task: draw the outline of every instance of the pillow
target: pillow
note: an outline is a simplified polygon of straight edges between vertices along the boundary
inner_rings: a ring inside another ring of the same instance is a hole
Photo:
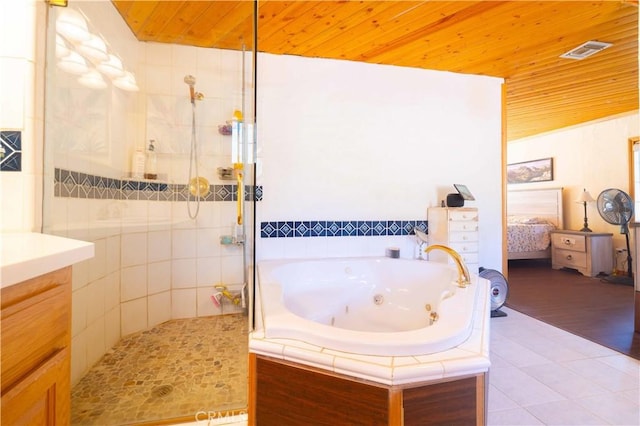
[[[538,217],[520,216],[508,216],[507,221],[509,222],[507,223],[518,224],[547,224],[550,222],[549,221],[543,218]]]

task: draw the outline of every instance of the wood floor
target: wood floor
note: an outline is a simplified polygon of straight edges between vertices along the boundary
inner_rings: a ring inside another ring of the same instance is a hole
[[[518,260],[509,262],[508,278],[509,292],[507,297],[506,306],[542,321],[640,360],[640,333],[634,333],[634,287],[627,285],[613,284],[598,278],[590,278],[570,269],[553,270],[547,260]]]

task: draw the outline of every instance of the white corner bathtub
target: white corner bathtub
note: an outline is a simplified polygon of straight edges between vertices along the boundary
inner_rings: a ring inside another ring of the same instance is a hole
[[[486,305],[485,285],[479,285],[479,281],[487,281],[472,273],[471,286],[464,288],[457,287],[458,272],[455,266],[434,262],[380,257],[370,258],[351,258],[286,260],[261,261],[258,265],[257,327],[263,332],[266,339],[292,339],[327,349],[361,355],[394,356],[417,356],[445,351],[455,347],[468,339],[473,331],[477,304]]]

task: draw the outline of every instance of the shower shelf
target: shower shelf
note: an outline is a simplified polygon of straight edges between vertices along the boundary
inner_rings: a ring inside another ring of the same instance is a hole
[[[141,182],[150,183],[167,184],[171,184],[172,182],[165,178],[161,175],[160,174],[158,179],[152,179],[138,178],[130,176],[125,176],[120,179],[120,180],[125,181],[130,181]]]

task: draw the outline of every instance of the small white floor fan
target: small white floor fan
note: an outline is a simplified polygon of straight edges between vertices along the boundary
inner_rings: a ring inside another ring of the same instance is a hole
[[[506,301],[508,294],[508,283],[504,276],[499,272],[495,270],[479,267],[479,276],[490,281],[491,317],[503,317],[508,315],[499,309],[499,308],[503,306]]]

